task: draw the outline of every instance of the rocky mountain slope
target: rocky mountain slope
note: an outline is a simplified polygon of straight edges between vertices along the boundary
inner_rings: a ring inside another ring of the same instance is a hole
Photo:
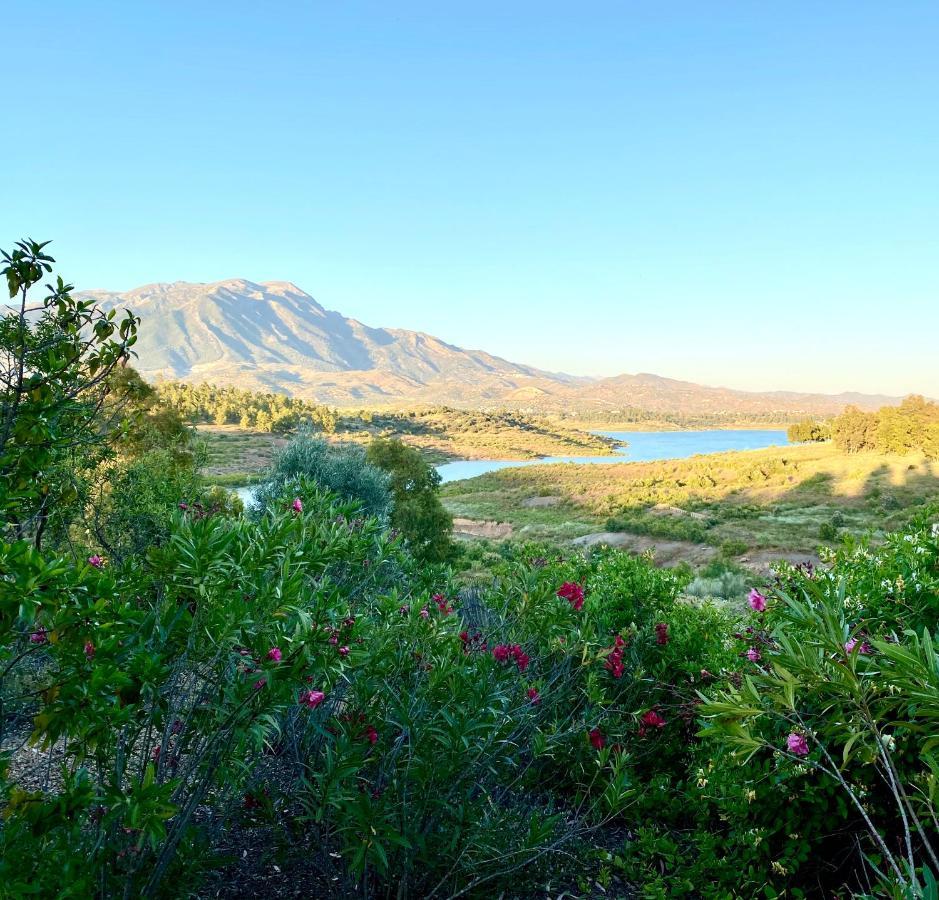
[[[682,414],[797,412],[829,415],[851,403],[874,409],[897,398],[855,394],[829,395],[782,392],[756,393],[704,386],[646,374],[597,379],[548,372],[504,360],[484,352],[456,347],[426,333],[391,328],[374,328],[325,308],[307,293],[290,282],[255,283],[241,278],[206,284],[180,282],[146,285],[124,293],[101,291],[81,292],[108,307],[128,307],[143,319],[135,365],[150,381],[160,379],[231,384],[247,389],[280,391],[340,406],[430,403],[480,407],[503,406],[544,411],[640,409]]]

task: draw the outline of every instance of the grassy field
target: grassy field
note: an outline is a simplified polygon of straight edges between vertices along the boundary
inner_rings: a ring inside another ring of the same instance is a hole
[[[858,534],[893,529],[926,502],[939,499],[939,464],[917,456],[847,455],[826,444],[718,454],[684,460],[606,465],[555,465],[506,470],[443,486],[445,503],[456,518],[509,523],[516,537],[567,539],[600,531],[615,531],[723,549],[726,556],[743,556],[756,550],[811,553],[820,545],[834,543],[842,533]]]

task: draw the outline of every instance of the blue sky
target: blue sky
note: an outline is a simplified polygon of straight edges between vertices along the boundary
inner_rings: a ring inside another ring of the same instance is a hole
[[[50,2],[33,15],[23,6],[0,62],[6,93],[0,247],[23,235],[51,239],[63,273],[78,286],[124,289],[152,281],[293,280],[326,305],[371,324],[412,328],[542,367],[592,375],[645,371],[733,387],[939,393],[935,340],[939,329],[939,3],[531,2],[237,2]]]

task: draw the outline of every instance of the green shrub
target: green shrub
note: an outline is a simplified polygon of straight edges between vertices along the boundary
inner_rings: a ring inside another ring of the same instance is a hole
[[[393,502],[391,525],[405,536],[411,550],[418,558],[432,562],[444,562],[451,554],[452,518],[439,499],[440,474],[423,459],[418,451],[396,440],[381,439],[370,442],[365,456],[368,463],[389,474]]]
[[[360,502],[366,514],[385,520],[391,513],[392,500],[389,475],[366,462],[364,449],[355,445],[334,445],[305,431],[297,434],[283,450],[279,452],[255,495],[254,507],[257,512],[267,510],[283,496],[286,487],[302,478],[312,479],[322,489],[335,493],[344,499]]]
[[[936,766],[933,756],[932,725],[939,714],[939,660],[928,630],[900,629],[910,621],[917,622],[939,603],[935,564],[939,541],[928,525],[913,533],[893,536],[879,556],[857,545],[838,551],[828,572],[786,570],[765,614],[758,616],[749,639],[761,652],[747,679],[714,694],[701,710],[709,722],[705,732],[719,742],[717,753],[737,762],[737,774],[716,799],[727,817],[732,796],[745,784],[753,794],[748,824],[758,824],[769,858],[781,863],[781,884],[796,885],[810,883],[863,890],[868,877],[881,881],[880,890],[898,896],[922,896],[936,870]],[[848,852],[853,843],[869,857],[872,872],[862,856]],[[904,570],[911,576],[912,594],[907,601]]]

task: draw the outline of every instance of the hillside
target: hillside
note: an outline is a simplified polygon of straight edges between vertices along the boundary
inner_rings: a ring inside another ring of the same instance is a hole
[[[873,410],[898,398],[855,394],[829,395],[782,392],[754,393],[699,385],[647,374],[591,378],[549,372],[511,362],[482,351],[460,348],[424,333],[392,328],[374,328],[323,307],[310,295],[290,282],[255,283],[241,278],[206,284],[180,282],[145,285],[124,293],[88,291],[82,293],[108,307],[130,307],[143,321],[135,366],[150,380],[165,379],[235,385],[246,389],[279,391],[339,406],[385,406],[409,403],[437,403],[476,408],[500,407],[543,412],[636,408],[658,412],[704,414],[834,414],[850,403]]]

